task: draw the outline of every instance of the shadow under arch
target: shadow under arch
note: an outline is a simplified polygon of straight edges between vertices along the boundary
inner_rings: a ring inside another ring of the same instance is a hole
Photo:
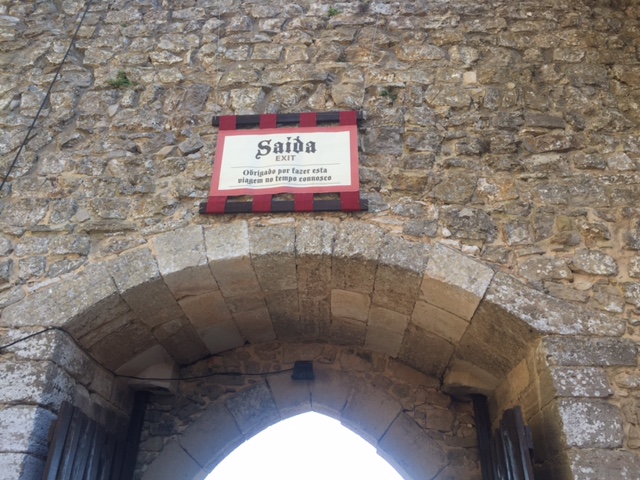
[[[518,280],[443,245],[410,241],[366,222],[299,219],[272,225],[242,221],[191,226],[149,237],[149,244],[105,260],[92,261],[80,271],[45,284],[3,310],[0,325],[10,328],[54,326],[66,329],[86,352],[112,371],[149,378],[174,376],[179,367],[239,346],[274,341],[323,341],[340,345],[351,345],[388,355],[428,375],[441,379],[443,391],[459,394],[483,393],[494,397],[493,417],[515,402],[524,404],[526,418],[540,427],[534,428],[546,446],[538,461],[566,465],[569,449],[586,447],[579,431],[561,431],[569,417],[558,414],[555,402],[557,395],[548,356],[561,366],[609,365],[607,358],[579,360],[594,349],[615,349],[625,365],[635,365],[637,348],[631,340],[620,338],[625,332],[626,320],[555,299],[523,285]],[[136,388],[171,390],[170,382],[140,381]],[[593,415],[578,420],[592,426]],[[543,415],[544,408],[554,411]]]

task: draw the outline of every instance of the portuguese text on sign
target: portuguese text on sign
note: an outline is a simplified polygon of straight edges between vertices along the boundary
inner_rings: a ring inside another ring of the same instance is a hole
[[[265,129],[244,131],[232,130],[219,132],[211,189],[211,195],[245,195],[291,193],[318,193],[359,190],[357,139],[357,128],[354,124],[349,126]]]

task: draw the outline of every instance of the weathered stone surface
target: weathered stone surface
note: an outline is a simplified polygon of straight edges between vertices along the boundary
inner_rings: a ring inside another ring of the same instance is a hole
[[[55,416],[50,412],[43,408],[36,406],[25,406],[12,406],[3,408],[0,413],[0,451],[5,452],[21,452],[31,454],[37,457],[46,457],[48,450],[47,434],[52,422],[55,420]]]
[[[185,480],[198,479],[200,480],[205,478],[208,473],[203,471],[196,461],[175,441],[171,441],[163,448],[163,455],[146,469],[142,478],[146,480],[157,479],[176,479]]]
[[[526,287],[507,275],[499,273],[494,277],[485,297],[485,301],[493,304],[527,323],[541,333],[573,334],[620,335],[624,332],[625,326],[621,319],[614,318],[601,313],[592,311],[580,306],[570,305]]]
[[[32,455],[17,453],[0,453],[0,480],[12,480],[16,478],[40,478],[43,473],[46,462],[42,459]]]
[[[370,308],[365,341],[365,347],[375,351],[381,352],[394,357],[398,354],[404,337],[404,333],[409,321],[409,316],[374,305]]]
[[[334,245],[334,252],[332,276],[332,288],[356,291],[369,294],[373,290],[376,267],[375,263],[378,259],[383,245],[383,233],[379,228],[369,225],[352,222],[343,222],[338,230]]]
[[[573,271],[579,273],[587,273],[599,275],[616,275],[618,272],[618,266],[614,259],[610,256],[598,251],[594,251],[582,250],[571,260],[570,265]]]
[[[636,365],[637,347],[633,341],[626,339],[613,338],[565,337],[546,337],[543,342],[545,350],[555,364],[563,366],[599,366]]]
[[[448,462],[445,452],[407,415],[403,413],[396,418],[379,442],[378,451],[404,474],[412,478],[434,478]],[[414,462],[415,457],[422,459],[419,463]]]
[[[251,228],[249,231],[250,249],[254,267],[259,283],[264,291],[295,289],[297,285],[296,268],[294,257],[295,230],[293,226],[284,228],[275,226]]]
[[[280,420],[280,415],[269,388],[265,382],[260,382],[228,400],[225,404],[229,411],[233,416],[240,430],[246,437],[250,437],[276,422]]]
[[[574,276],[564,260],[560,258],[553,258],[535,257],[523,262],[520,266],[519,273],[525,278],[531,280],[563,280],[565,279],[570,280]]]
[[[267,381],[277,407],[282,419],[292,416],[308,412],[311,408],[311,396],[309,386],[310,382],[297,380],[292,380],[290,371],[284,373],[270,376]]]
[[[640,469],[640,460],[637,455],[626,451],[602,449],[579,449],[576,448],[568,450],[568,454],[576,480],[593,480],[605,478],[618,478],[622,480],[630,480],[637,477],[637,473]]]
[[[557,367],[550,370],[554,385],[559,396],[584,397],[609,397],[613,392],[608,381],[605,370],[600,368],[562,367]]]
[[[616,448],[622,446],[623,436],[623,420],[619,409],[615,406],[600,400],[577,400],[561,399],[558,406],[563,423],[568,445],[572,447],[585,448]]]

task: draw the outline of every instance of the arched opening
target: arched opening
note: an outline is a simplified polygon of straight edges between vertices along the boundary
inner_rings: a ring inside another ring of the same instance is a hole
[[[393,467],[377,454],[374,447],[352,431],[342,426],[337,420],[315,412],[308,412],[284,420],[262,431],[241,445],[224,459],[206,478],[206,480],[226,480],[256,478],[277,478],[283,480],[295,480],[303,478],[310,480],[366,478],[372,480],[403,480]]]

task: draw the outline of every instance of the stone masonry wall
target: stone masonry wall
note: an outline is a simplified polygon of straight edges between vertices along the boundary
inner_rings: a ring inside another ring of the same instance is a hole
[[[243,377],[239,376],[218,376],[181,382],[176,396],[153,396],[147,411],[138,460],[137,478],[142,478],[146,468],[166,446],[178,441],[207,474],[233,449],[249,437],[283,418],[313,410],[338,418],[362,435],[397,465],[411,450],[411,445],[396,438],[393,445],[381,438],[386,430],[377,424],[388,417],[392,420],[401,411],[415,422],[434,444],[419,455],[428,466],[424,472],[415,475],[414,466],[400,465],[417,478],[430,478],[435,473],[438,479],[480,479],[480,474],[473,406],[470,402],[457,401],[439,390],[440,382],[386,356],[357,349],[320,344],[281,344],[272,342],[256,346],[242,347],[183,369],[180,376],[201,376],[218,372],[234,372],[254,374],[271,372],[275,375]],[[245,435],[232,434],[234,429],[224,425],[209,429],[199,425],[199,418],[218,408],[228,408]],[[317,380],[311,382],[290,380],[291,371],[276,374],[282,370],[292,368],[294,362],[301,359],[313,360]],[[247,412],[240,406],[243,396],[252,395],[257,390],[261,391],[260,401],[252,400],[252,408]],[[173,471],[189,471],[188,462],[183,465],[163,465]],[[374,398],[376,409],[372,412],[363,400],[363,396]],[[347,381],[336,381],[341,375],[346,375]],[[219,446],[225,443],[227,447],[220,451]],[[151,471],[146,478],[155,478]]]
[[[361,189],[372,205],[368,214],[301,214],[336,221],[352,217],[408,239],[449,245],[562,301],[603,311],[627,322],[625,340],[640,341],[640,70],[640,6],[636,0],[442,1],[263,2],[222,0],[116,0],[93,3],[74,46],[31,137],[0,195],[0,309],[13,304],[60,280],[147,243],[151,236],[193,224],[227,223],[228,219],[198,216],[198,204],[207,197],[217,132],[211,125],[212,115],[358,109],[367,117],[360,127]],[[77,0],[0,0],[0,174],[7,172],[63,56],[85,3]],[[575,358],[569,353],[574,343],[598,353],[607,349],[606,341],[586,338],[551,340],[548,362],[560,368],[597,368],[596,380],[603,373],[612,392],[601,404],[619,406],[624,439],[606,443],[612,449],[640,450],[640,373],[636,359],[613,360],[605,354]],[[1,328],[2,344],[30,331]],[[507,391],[510,402],[522,399],[528,389]],[[252,222],[278,224],[280,217],[263,216]],[[116,83],[121,70],[131,84]],[[589,400],[584,412],[601,400]]]

